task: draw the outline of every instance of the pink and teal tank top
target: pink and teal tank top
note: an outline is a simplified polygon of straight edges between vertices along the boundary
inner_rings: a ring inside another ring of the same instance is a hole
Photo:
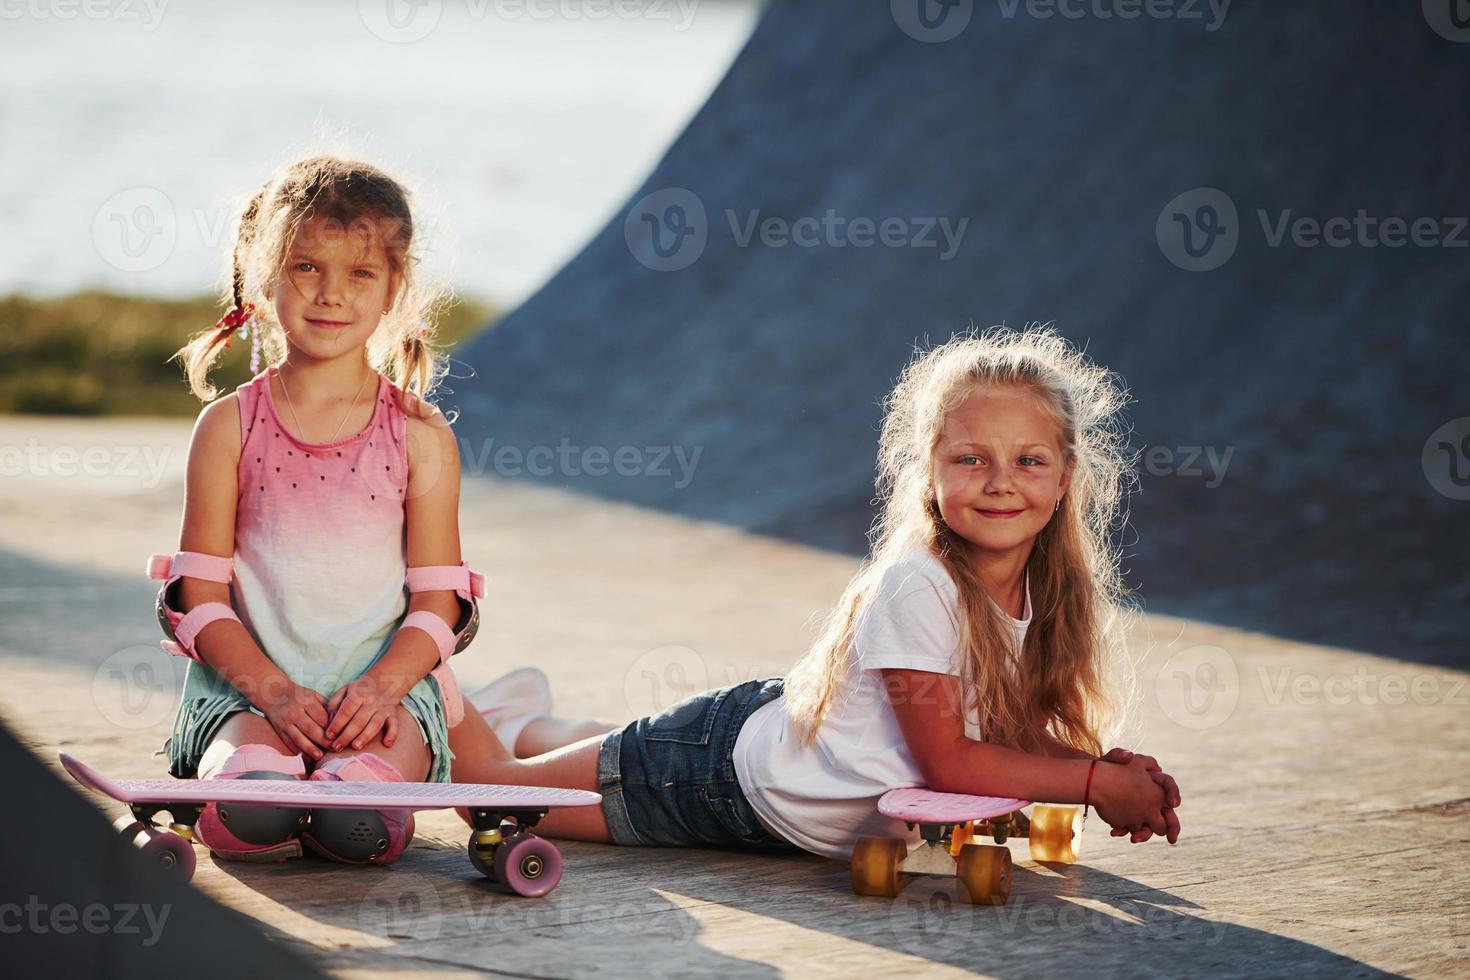
[[[236,389],[240,410],[242,445],[237,474],[238,489],[232,598],[235,611],[265,653],[295,682],[327,696],[365,672],[386,651],[408,608],[405,500],[408,481],[406,417],[401,390],[379,372],[372,419],[362,431],[325,444],[302,443],[285,428],[271,392],[269,368]],[[208,665],[191,661],[168,752],[173,775],[190,777],[214,732],[231,711],[250,709],[248,701]],[[402,703],[418,721],[435,758],[429,779],[449,780],[447,729],[436,680],[428,676],[417,683]]]

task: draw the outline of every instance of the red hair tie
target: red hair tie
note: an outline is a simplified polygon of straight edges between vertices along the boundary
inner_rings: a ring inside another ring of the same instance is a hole
[[[215,327],[226,337],[225,348],[231,347],[228,335],[239,329],[243,340],[250,337],[249,326],[256,317],[255,305],[247,302],[233,309],[217,320]],[[251,369],[252,373],[259,373],[259,339],[258,332],[252,339],[252,348]]]

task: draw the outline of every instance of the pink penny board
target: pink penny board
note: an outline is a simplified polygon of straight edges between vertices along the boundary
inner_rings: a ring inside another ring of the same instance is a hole
[[[598,804],[602,798],[598,793],[580,790],[487,784],[327,782],[264,780],[109,779],[64,752],[59,754],[61,764],[78,783],[126,804],[211,803],[254,803],[279,806],[326,808],[396,808],[416,811],[460,807],[494,810],[541,810]]]
[[[896,789],[885,793],[878,803],[878,811],[885,816],[917,824],[944,824],[997,817],[1030,805],[1028,801],[1018,799],[943,793],[920,787]]]

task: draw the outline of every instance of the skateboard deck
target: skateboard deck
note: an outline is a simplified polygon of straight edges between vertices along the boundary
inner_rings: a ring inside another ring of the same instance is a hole
[[[195,862],[190,841],[199,810],[208,803],[304,808],[425,810],[463,808],[470,812],[475,828],[468,849],[471,862],[481,873],[523,895],[543,895],[560,880],[561,858],[550,842],[526,832],[546,813],[557,808],[594,805],[602,801],[599,793],[571,789],[491,784],[395,783],[343,781],[265,780],[110,779],[66,753],[59,753],[60,764],[78,783],[129,806],[134,818],[117,821],[118,830],[167,868],[191,878]],[[174,819],[169,830],[153,825],[154,815],[167,810]],[[502,835],[501,822],[508,818],[516,822],[516,832]]]
[[[328,782],[266,780],[109,779],[70,755],[61,752],[60,763],[77,782],[125,804],[226,803],[322,808],[402,809],[416,811],[458,807],[503,810],[541,810],[598,804],[601,794],[580,790],[487,784]]]
[[[1018,799],[943,793],[920,787],[895,789],[888,792],[879,800],[878,811],[885,816],[917,824],[931,824],[954,823],[998,817],[1031,805],[1028,801]]]

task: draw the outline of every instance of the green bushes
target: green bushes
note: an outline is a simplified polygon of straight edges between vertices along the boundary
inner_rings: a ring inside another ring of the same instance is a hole
[[[89,292],[42,300],[19,295],[0,298],[0,413],[87,415],[153,415],[195,417],[201,405],[188,391],[179,363],[168,360],[194,332],[213,323],[222,313],[215,299],[207,297],[173,300]],[[448,311],[439,324],[439,342],[448,348],[490,323],[496,311],[484,302],[465,299]],[[236,339],[210,377],[223,392],[249,379],[250,343]],[[456,365],[453,374],[465,373]]]

